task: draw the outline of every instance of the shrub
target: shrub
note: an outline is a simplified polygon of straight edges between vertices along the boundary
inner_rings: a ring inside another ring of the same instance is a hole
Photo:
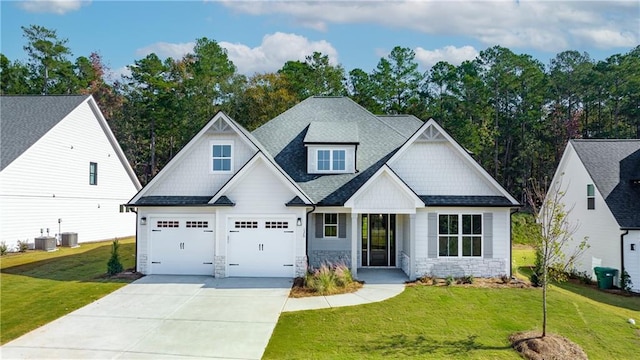
[[[23,240],[18,240],[17,243],[17,251],[23,253],[27,251],[28,249],[28,242],[27,240],[21,241]]]
[[[473,284],[474,282],[474,276],[472,275],[467,275],[465,276],[464,276],[459,279],[459,283],[464,284]]]
[[[633,283],[632,282],[630,276],[626,270],[624,270],[621,275],[620,278],[620,288],[626,292],[630,292],[632,288]]]
[[[8,250],[8,246],[7,246],[5,241],[1,241],[3,242],[0,242],[0,256],[6,255],[6,254]]]
[[[455,281],[454,277],[450,275],[446,277],[445,282],[447,286],[448,286],[452,285]]]
[[[512,216],[512,228],[513,244],[535,245],[535,234],[540,232],[539,226],[535,223],[535,219],[533,215],[526,213],[517,213]]]
[[[350,269],[344,264],[337,264],[334,270],[334,273],[336,280],[337,285],[342,286],[342,287],[350,285],[354,281]]]
[[[593,281],[591,277],[586,271],[581,271],[583,272],[577,271],[574,267],[567,275],[567,277],[571,279],[575,279],[579,280],[582,284],[589,285],[593,284]]]
[[[117,239],[115,239],[112,244],[111,252],[111,256],[107,264],[107,274],[111,276],[115,275],[123,271],[123,266],[119,258],[119,253],[118,255],[119,248],[119,244]]]

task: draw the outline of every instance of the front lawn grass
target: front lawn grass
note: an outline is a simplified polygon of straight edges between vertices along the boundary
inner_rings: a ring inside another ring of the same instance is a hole
[[[132,280],[118,279],[111,279],[105,276],[111,248],[112,241],[94,243],[83,243],[79,248],[60,248],[54,252],[30,251],[26,253],[8,254],[0,258],[0,344],[5,343],[96,300],[127,284]],[[120,247],[119,252],[122,263],[125,269],[133,267],[135,260],[135,238],[119,239]]]
[[[402,294],[386,301],[359,306],[287,313],[281,315],[264,355],[264,359],[371,359],[394,358],[447,359],[521,359],[510,347],[508,336],[516,332],[542,329],[541,288],[464,288],[454,286],[448,287],[418,286],[406,288]],[[614,295],[587,288],[574,289],[570,286],[551,285],[548,298],[549,312],[548,331],[565,336],[582,347],[591,359],[629,359],[637,357],[637,350],[640,346],[640,328],[626,322],[630,317],[640,321],[640,298]],[[514,265],[519,269],[533,264],[532,250],[523,247],[514,253]]]

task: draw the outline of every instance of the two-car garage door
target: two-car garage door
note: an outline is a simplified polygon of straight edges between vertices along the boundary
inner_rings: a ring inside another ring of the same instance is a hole
[[[227,223],[226,266],[226,277],[294,277],[295,218],[249,217],[231,217]],[[150,274],[214,275],[215,230],[213,216],[195,215],[160,215],[156,217],[150,217]],[[218,249],[225,249],[222,245]]]
[[[177,274],[200,275],[214,275],[214,231],[212,218],[200,216],[167,216],[151,218],[151,233],[150,250],[151,274]]]
[[[252,217],[230,218],[227,225],[228,233],[227,253],[228,271],[227,276],[288,277],[294,277],[294,255],[295,223],[294,219]]]

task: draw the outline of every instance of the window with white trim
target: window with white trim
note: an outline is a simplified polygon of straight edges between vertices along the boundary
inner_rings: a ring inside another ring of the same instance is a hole
[[[98,164],[95,162],[90,162],[89,180],[89,184],[92,185],[97,185],[98,168]]]
[[[587,209],[591,210],[595,209],[595,189],[593,184],[587,184]]]
[[[478,257],[482,256],[482,215],[478,214],[440,214],[438,220],[438,255],[441,257]]]
[[[317,149],[317,171],[344,171],[346,168],[346,150],[342,149],[335,150],[323,149]]]
[[[230,143],[212,143],[212,172],[233,172],[233,145]]]
[[[325,213],[324,216],[324,230],[323,234],[325,238],[327,237],[331,238],[332,237],[338,237],[338,214],[336,213]]]

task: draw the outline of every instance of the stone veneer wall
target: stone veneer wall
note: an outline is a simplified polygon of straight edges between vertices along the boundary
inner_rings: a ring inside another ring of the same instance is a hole
[[[351,268],[351,251],[345,250],[340,250],[336,251],[332,250],[314,250],[309,252],[309,266],[312,268],[316,268],[320,267],[324,263],[339,264],[343,264]]]
[[[296,256],[295,271],[295,276],[298,277],[303,277],[306,275],[307,269],[307,257],[305,256]]]
[[[215,256],[214,259],[214,277],[218,278],[222,278],[226,277],[226,257],[224,256]]]
[[[415,263],[416,269],[416,274],[418,277],[426,275],[441,277],[451,276],[456,277],[471,275],[475,277],[497,277],[506,274],[505,270],[508,262],[504,259],[464,258],[460,259],[450,259],[418,258]]]
[[[138,267],[137,271],[143,274],[147,274],[148,269],[147,268],[147,262],[148,258],[146,253],[142,253],[144,254],[140,254],[137,265]]]
[[[410,272],[410,258],[406,253],[402,252],[400,253],[401,261],[401,267],[403,271],[410,279],[412,278],[412,274],[408,273]]]

